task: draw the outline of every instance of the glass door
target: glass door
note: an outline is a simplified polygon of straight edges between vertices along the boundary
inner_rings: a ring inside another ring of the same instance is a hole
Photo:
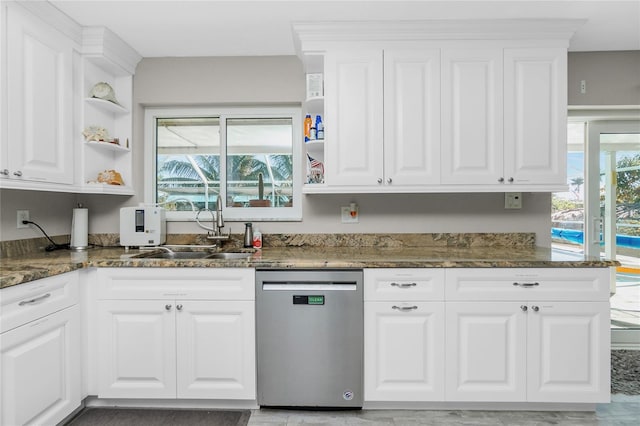
[[[567,182],[569,186],[569,192],[552,194],[552,244],[555,251],[571,251],[619,261],[622,266],[617,268],[616,279],[611,288],[611,315],[612,343],[620,345],[640,343],[640,121],[630,120],[577,120],[569,123],[568,128]]]
[[[586,174],[587,174],[585,250],[587,254],[620,261],[621,265],[617,270],[615,286],[612,286],[611,315],[612,344],[640,344],[640,121],[591,121],[587,125]]]

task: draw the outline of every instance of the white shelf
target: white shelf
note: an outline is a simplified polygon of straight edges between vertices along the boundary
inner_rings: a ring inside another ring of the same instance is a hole
[[[305,143],[305,147],[306,151],[310,156],[319,161],[324,163],[324,139],[320,140],[311,140]]]
[[[86,183],[83,187],[82,193],[106,194],[121,195],[134,195],[135,193],[133,187],[125,185],[112,185],[104,183]]]
[[[109,101],[97,98],[85,98],[85,102],[94,106],[104,111],[116,114],[125,115],[129,113],[127,109],[119,105]]]
[[[100,149],[108,150],[116,152],[120,152],[124,153],[126,152],[130,152],[130,148],[127,148],[122,146],[118,144],[108,142],[90,141],[86,141],[88,142],[84,142],[89,146],[92,146],[97,148]]]

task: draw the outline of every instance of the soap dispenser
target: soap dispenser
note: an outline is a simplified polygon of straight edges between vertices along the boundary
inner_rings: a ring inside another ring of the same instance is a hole
[[[248,248],[253,247],[253,234],[252,223],[245,223],[244,245],[245,248]]]

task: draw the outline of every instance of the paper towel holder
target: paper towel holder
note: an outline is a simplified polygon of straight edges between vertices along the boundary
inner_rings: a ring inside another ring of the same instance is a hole
[[[75,251],[83,251],[88,249],[88,209],[83,207],[83,206],[80,202],[77,208],[73,209],[72,223],[71,228],[71,237],[69,247],[70,250]]]

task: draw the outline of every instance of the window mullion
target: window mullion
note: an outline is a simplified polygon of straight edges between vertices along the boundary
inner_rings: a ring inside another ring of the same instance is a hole
[[[227,206],[227,132],[227,115],[220,114],[219,121],[220,159],[219,193],[221,198],[223,207]]]

